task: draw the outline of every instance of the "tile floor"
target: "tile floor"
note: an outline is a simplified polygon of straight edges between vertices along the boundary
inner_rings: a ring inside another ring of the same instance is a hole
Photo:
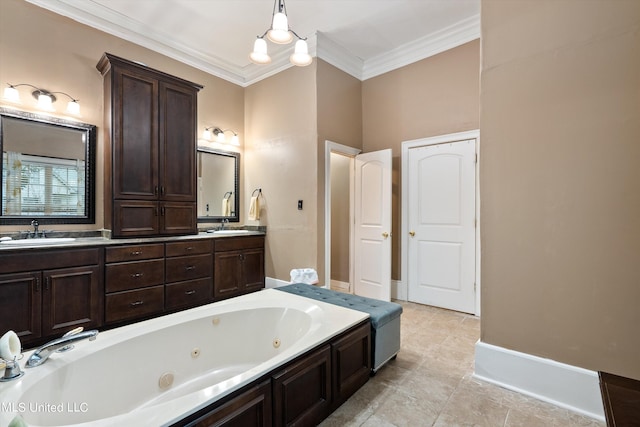
[[[353,396],[322,423],[320,427],[347,426],[379,427],[392,426],[426,426],[447,427],[451,426],[528,427],[550,426],[565,427],[575,426],[592,427],[604,427],[604,423],[473,378],[474,346],[480,335],[480,320],[473,316],[418,304],[401,302],[404,310],[401,320],[401,349],[396,360],[390,362],[384,366]]]

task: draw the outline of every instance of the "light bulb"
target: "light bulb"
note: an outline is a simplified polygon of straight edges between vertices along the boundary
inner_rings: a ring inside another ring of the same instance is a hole
[[[305,40],[300,39],[296,42],[295,47],[294,53],[290,57],[290,62],[297,66],[306,66],[312,63],[312,58],[308,52],[308,46]]]
[[[253,52],[251,52],[249,56],[252,62],[259,64],[267,64],[271,62],[271,59],[267,53],[267,45],[266,41],[262,38],[258,37],[254,43],[254,48]]]
[[[38,99],[37,103],[38,107],[44,110],[53,111],[52,100],[51,96],[41,93],[38,95]]]
[[[211,140],[211,131],[209,129],[205,129],[202,134],[202,138],[206,140]]]
[[[18,90],[14,87],[13,86],[9,86],[4,89],[4,99],[8,101],[18,103],[20,102],[20,98]]]
[[[237,134],[234,134],[231,140],[231,144],[237,146],[239,146],[240,145],[239,140],[239,138]]]
[[[288,21],[287,17],[283,12],[279,12],[274,15],[271,29],[268,31],[267,36],[271,41],[277,44],[286,44],[291,42],[294,36],[289,32]]]
[[[67,105],[67,112],[71,114],[78,115],[79,115],[80,111],[80,106],[78,102],[74,100],[70,101],[69,101]]]
[[[224,143],[226,138],[224,133],[225,132],[221,131],[217,133],[217,142]]]

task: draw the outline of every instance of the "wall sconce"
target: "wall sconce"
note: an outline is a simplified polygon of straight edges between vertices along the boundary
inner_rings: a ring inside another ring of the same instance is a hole
[[[80,115],[80,106],[78,100],[63,92],[51,92],[47,90],[39,88],[30,84],[20,84],[14,85],[7,83],[8,87],[4,91],[4,99],[10,102],[16,103],[20,103],[20,95],[17,87],[22,86],[27,86],[33,88],[32,95],[37,101],[38,108],[48,111],[54,111],[53,104],[57,99],[55,94],[59,94],[67,96],[70,100],[67,105],[66,113],[76,115]]]
[[[226,143],[237,146],[240,146],[239,139],[237,134],[238,133],[230,129],[221,130],[219,127],[211,126],[204,129],[202,137],[208,141],[212,141],[212,137],[215,136],[215,141],[221,143]],[[225,132],[230,132],[234,134],[230,142],[226,142]]]

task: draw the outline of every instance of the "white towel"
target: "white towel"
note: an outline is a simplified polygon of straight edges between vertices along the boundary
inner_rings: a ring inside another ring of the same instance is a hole
[[[6,361],[12,361],[16,357],[20,355],[21,351],[21,344],[19,339],[16,333],[12,329],[3,335],[0,339],[0,357]]]
[[[257,196],[251,197],[251,198],[249,210],[249,220],[259,220],[260,216],[260,207],[259,200]]]
[[[231,216],[231,206],[229,198],[223,198],[222,203],[221,217],[222,216]]]

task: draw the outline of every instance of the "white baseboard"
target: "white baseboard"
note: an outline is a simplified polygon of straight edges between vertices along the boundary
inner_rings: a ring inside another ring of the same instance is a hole
[[[507,349],[478,341],[476,344],[474,377],[571,410],[605,422],[604,410],[599,387],[599,380],[596,372],[551,360]]]

